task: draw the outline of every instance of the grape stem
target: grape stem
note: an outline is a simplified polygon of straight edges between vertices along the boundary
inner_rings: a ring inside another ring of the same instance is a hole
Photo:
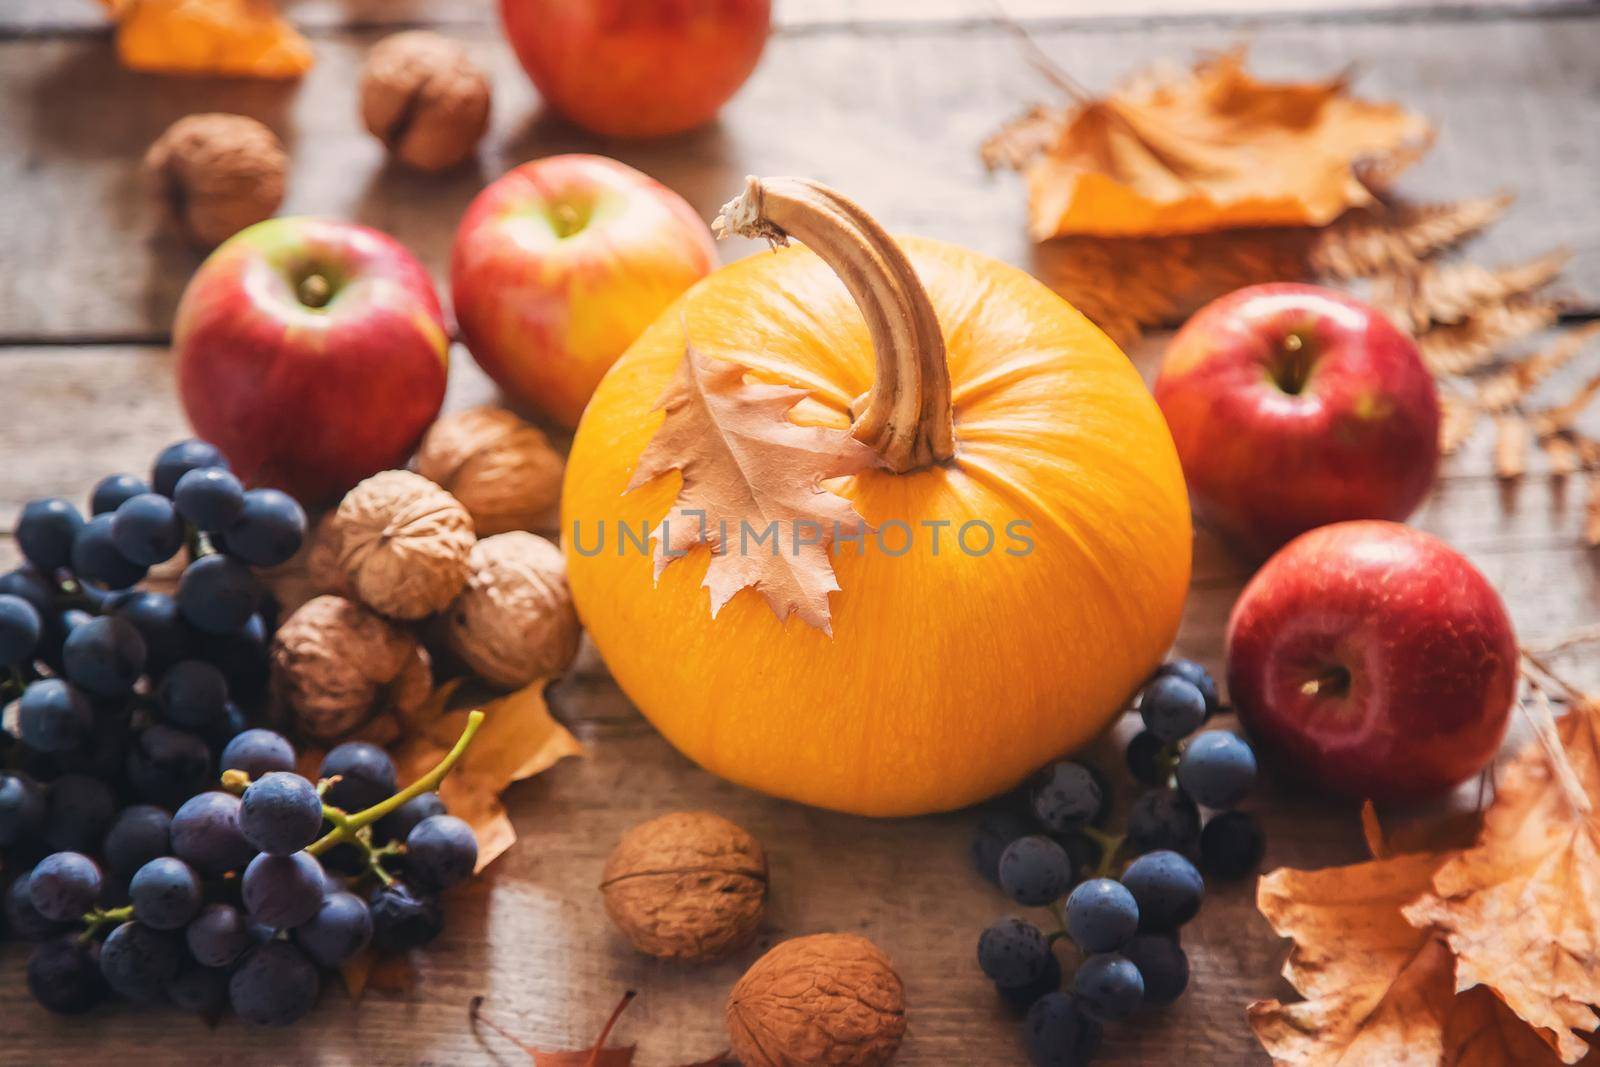
[[[399,792],[375,805],[351,815],[325,805],[324,811],[334,825],[332,830],[306,848],[311,855],[320,855],[343,841],[356,841],[356,831],[369,825],[425,792],[434,791],[463,755],[481,726],[485,716],[480,709],[469,713],[466,725],[452,748],[434,768]]]
[[[1084,826],[1081,832],[1101,848],[1101,858],[1093,877],[1100,878],[1109,877],[1115,865],[1115,859],[1125,839],[1123,835],[1109,834],[1092,826]]]
[[[108,910],[96,909],[84,914],[83,919],[87,927],[79,939],[80,943],[86,944],[106,925],[122,923],[133,919],[134,913],[132,904]]]

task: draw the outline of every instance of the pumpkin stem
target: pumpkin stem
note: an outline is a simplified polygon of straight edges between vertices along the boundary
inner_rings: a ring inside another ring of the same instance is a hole
[[[947,461],[954,455],[951,389],[944,341],[929,297],[905,255],[888,233],[855,203],[823,185],[803,178],[748,178],[744,194],[726,204],[712,226],[719,237],[735,234],[785,245],[791,236],[803,242],[837,273],[864,316],[876,352],[876,382],[852,425],[852,435],[878,452],[883,466],[899,474]]]

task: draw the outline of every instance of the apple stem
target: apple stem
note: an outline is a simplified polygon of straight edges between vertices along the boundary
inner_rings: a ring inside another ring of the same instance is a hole
[[[302,278],[297,287],[297,296],[301,303],[310,308],[323,308],[332,297],[332,287],[326,277],[319,273],[314,273]]]
[[[1334,668],[1317,677],[1309,680],[1302,684],[1301,689],[1302,694],[1313,697],[1325,694],[1332,695],[1341,695],[1349,690],[1350,679],[1349,672],[1341,668]]]
[[[552,208],[554,227],[557,236],[564,239],[577,232],[582,227],[577,210],[572,205],[565,203],[559,203]]]

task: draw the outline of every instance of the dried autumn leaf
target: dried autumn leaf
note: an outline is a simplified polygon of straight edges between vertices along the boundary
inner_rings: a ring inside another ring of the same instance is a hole
[[[1580,415],[1600,392],[1600,374],[1596,374],[1586,381],[1565,404],[1537,413],[1534,417],[1534,426],[1540,437],[1570,430]]]
[[[1385,274],[1375,280],[1370,301],[1403,328],[1417,334],[1434,324],[1459,323],[1480,309],[1541,288],[1557,277],[1572,255],[1568,250],[1560,249],[1528,261],[1493,270],[1469,261],[1460,261],[1438,265],[1424,262],[1415,269]]]
[[[1359,278],[1412,268],[1423,259],[1454,246],[1498,219],[1514,199],[1508,193],[1494,196],[1435,203],[1383,205],[1348,213],[1319,232],[1307,256],[1312,273],[1337,279]]]
[[[1587,494],[1584,533],[1585,543],[1590,547],[1600,546],[1600,471],[1591,471],[1586,480],[1586,490]]]
[[[1143,236],[1201,232],[1253,226],[1321,226],[1374,198],[1355,170],[1364,161],[1391,157],[1396,166],[1413,155],[1405,149],[1430,137],[1428,123],[1395,104],[1366,102],[1350,96],[1344,77],[1309,83],[1265,83],[1246,74],[1242,51],[1201,59],[1188,73],[1172,79],[1150,74],[1106,98],[1084,101],[1064,119],[1057,141],[1026,165],[1030,197],[1030,233],[1036,241],[1064,235]]]
[[[1471,401],[1455,396],[1441,395],[1440,451],[1443,456],[1453,454],[1468,440],[1477,427],[1482,411]]]
[[[808,396],[803,390],[775,384],[744,381],[744,367],[705,355],[686,343],[684,360],[658,404],[666,417],[644,450],[627,488],[628,492],[672,471],[682,472],[682,485],[671,509],[655,532],[655,575],[699,544],[711,548],[712,556],[702,586],[709,590],[712,617],[741,589],[752,588],[761,594],[781,621],[796,613],[806,624],[831,633],[828,594],[839,589],[827,550],[838,533],[858,533],[866,526],[849,501],[822,486],[823,481],[862,470],[873,463],[875,454],[844,430],[793,423],[786,415]]]
[[[410,992],[415,986],[417,975],[416,968],[409,954],[381,954],[369,949],[358,954],[339,968],[341,978],[352,1001],[360,1001],[367,990],[403,995]]]
[[[1540,438],[1538,444],[1546,455],[1551,475],[1558,477],[1565,477],[1573,473],[1578,469],[1580,461],[1579,451],[1574,441],[1567,434],[1559,434]]]
[[[1560,302],[1537,296],[1522,296],[1478,310],[1460,323],[1433,327],[1416,339],[1425,364],[1435,376],[1468,374],[1490,363],[1505,346],[1546,328],[1555,323],[1560,311]]]
[[[474,996],[469,1003],[469,1022],[474,1026],[481,1023],[523,1051],[536,1067],[631,1067],[636,1050],[635,1046],[607,1046],[607,1041],[618,1020],[637,994],[631,990],[625,993],[605,1023],[594,1045],[584,1050],[553,1051],[536,1048],[510,1032],[484,1013],[484,996]],[[736,1067],[725,1052],[683,1067]]]
[[[1516,404],[1538,385],[1577,356],[1592,339],[1600,335],[1600,322],[1591,322],[1566,331],[1552,344],[1545,349],[1515,363],[1503,370],[1480,381],[1476,393],[1477,406],[1484,411],[1497,412]]]
[[[1504,479],[1515,479],[1525,473],[1530,435],[1528,422],[1522,417],[1512,414],[1502,414],[1495,417],[1496,435],[1494,454],[1494,466],[1497,477]]]
[[[513,844],[517,838],[499,796],[509,785],[540,773],[564,758],[582,754],[582,745],[550,714],[543,695],[544,679],[482,706],[486,718],[474,742],[437,791],[450,812],[471,824],[479,842],[478,867],[480,871]],[[414,720],[407,724],[407,733],[392,751],[402,784],[415,780],[434,766],[453,745],[465,723],[469,710],[443,711],[443,701],[430,702],[436,716],[430,721]]]
[[[122,65],[134,70],[193,75],[220,75],[279,79],[298,78],[313,65],[311,46],[278,12],[270,0],[102,0],[117,25],[117,49]]]
[[[1594,1031],[1600,1019],[1589,1006],[1600,1001],[1600,820],[1593,801],[1600,793],[1600,704],[1582,700],[1555,727],[1565,768],[1559,770],[1543,747],[1533,744],[1507,764],[1477,845],[1449,859],[1432,878],[1431,890],[1404,910],[1412,926],[1441,935],[1457,957],[1456,988],[1485,985],[1531,1026],[1549,1032],[1563,1062],[1574,1063],[1589,1051],[1579,1032]]]

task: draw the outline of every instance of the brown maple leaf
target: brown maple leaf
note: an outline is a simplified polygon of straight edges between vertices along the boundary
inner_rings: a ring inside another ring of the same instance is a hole
[[[1374,197],[1358,175],[1360,167],[1387,180],[1420,154],[1417,147],[1432,137],[1428,123],[1397,105],[1355,99],[1344,76],[1309,83],[1265,83],[1246,74],[1242,50],[1203,58],[1178,78],[1149,73],[1117,92],[1098,100],[1076,91],[1076,106],[1064,112],[1053,144],[1041,136],[1042,117],[1036,111],[985,145],[985,159],[999,163],[1026,159],[1031,234],[1036,241],[1064,235],[1141,236],[1202,232],[1253,226],[1322,226]],[[1047,146],[1029,159],[1029,143]],[[1063,74],[1057,84],[1072,85]]]
[[[687,343],[679,371],[656,405],[666,417],[643,451],[625,492],[675,470],[682,472],[682,487],[660,527],[654,531],[656,576],[698,544],[713,551],[702,586],[709,590],[712,617],[741,589],[751,588],[761,594],[781,621],[794,614],[807,624],[832,634],[828,595],[839,588],[827,550],[838,535],[864,533],[867,525],[848,500],[825,487],[823,481],[863,470],[874,463],[875,453],[844,430],[796,424],[787,414],[809,395],[803,390],[777,384],[745,381],[745,367],[706,355]]]
[[[638,994],[630,989],[621,998],[604,1024],[594,1045],[582,1050],[547,1050],[534,1047],[507,1030],[484,1013],[484,996],[474,996],[469,1003],[469,1022],[474,1026],[481,1023],[522,1050],[536,1067],[632,1067],[637,1046],[608,1046],[606,1042],[621,1016]],[[725,1051],[707,1059],[684,1067],[734,1067]]]
[[[1476,846],[1449,859],[1432,878],[1432,891],[1404,909],[1407,920],[1418,928],[1439,932],[1457,957],[1456,987],[1486,986],[1531,1026],[1549,1032],[1564,1062],[1575,1062],[1589,1051],[1579,1032],[1595,1031],[1600,1019],[1588,1005],[1600,1003],[1600,818],[1595,809],[1600,780],[1600,704],[1582,700],[1555,726],[1556,739],[1547,745],[1531,745],[1504,768],[1494,804],[1486,814],[1483,831]]]

